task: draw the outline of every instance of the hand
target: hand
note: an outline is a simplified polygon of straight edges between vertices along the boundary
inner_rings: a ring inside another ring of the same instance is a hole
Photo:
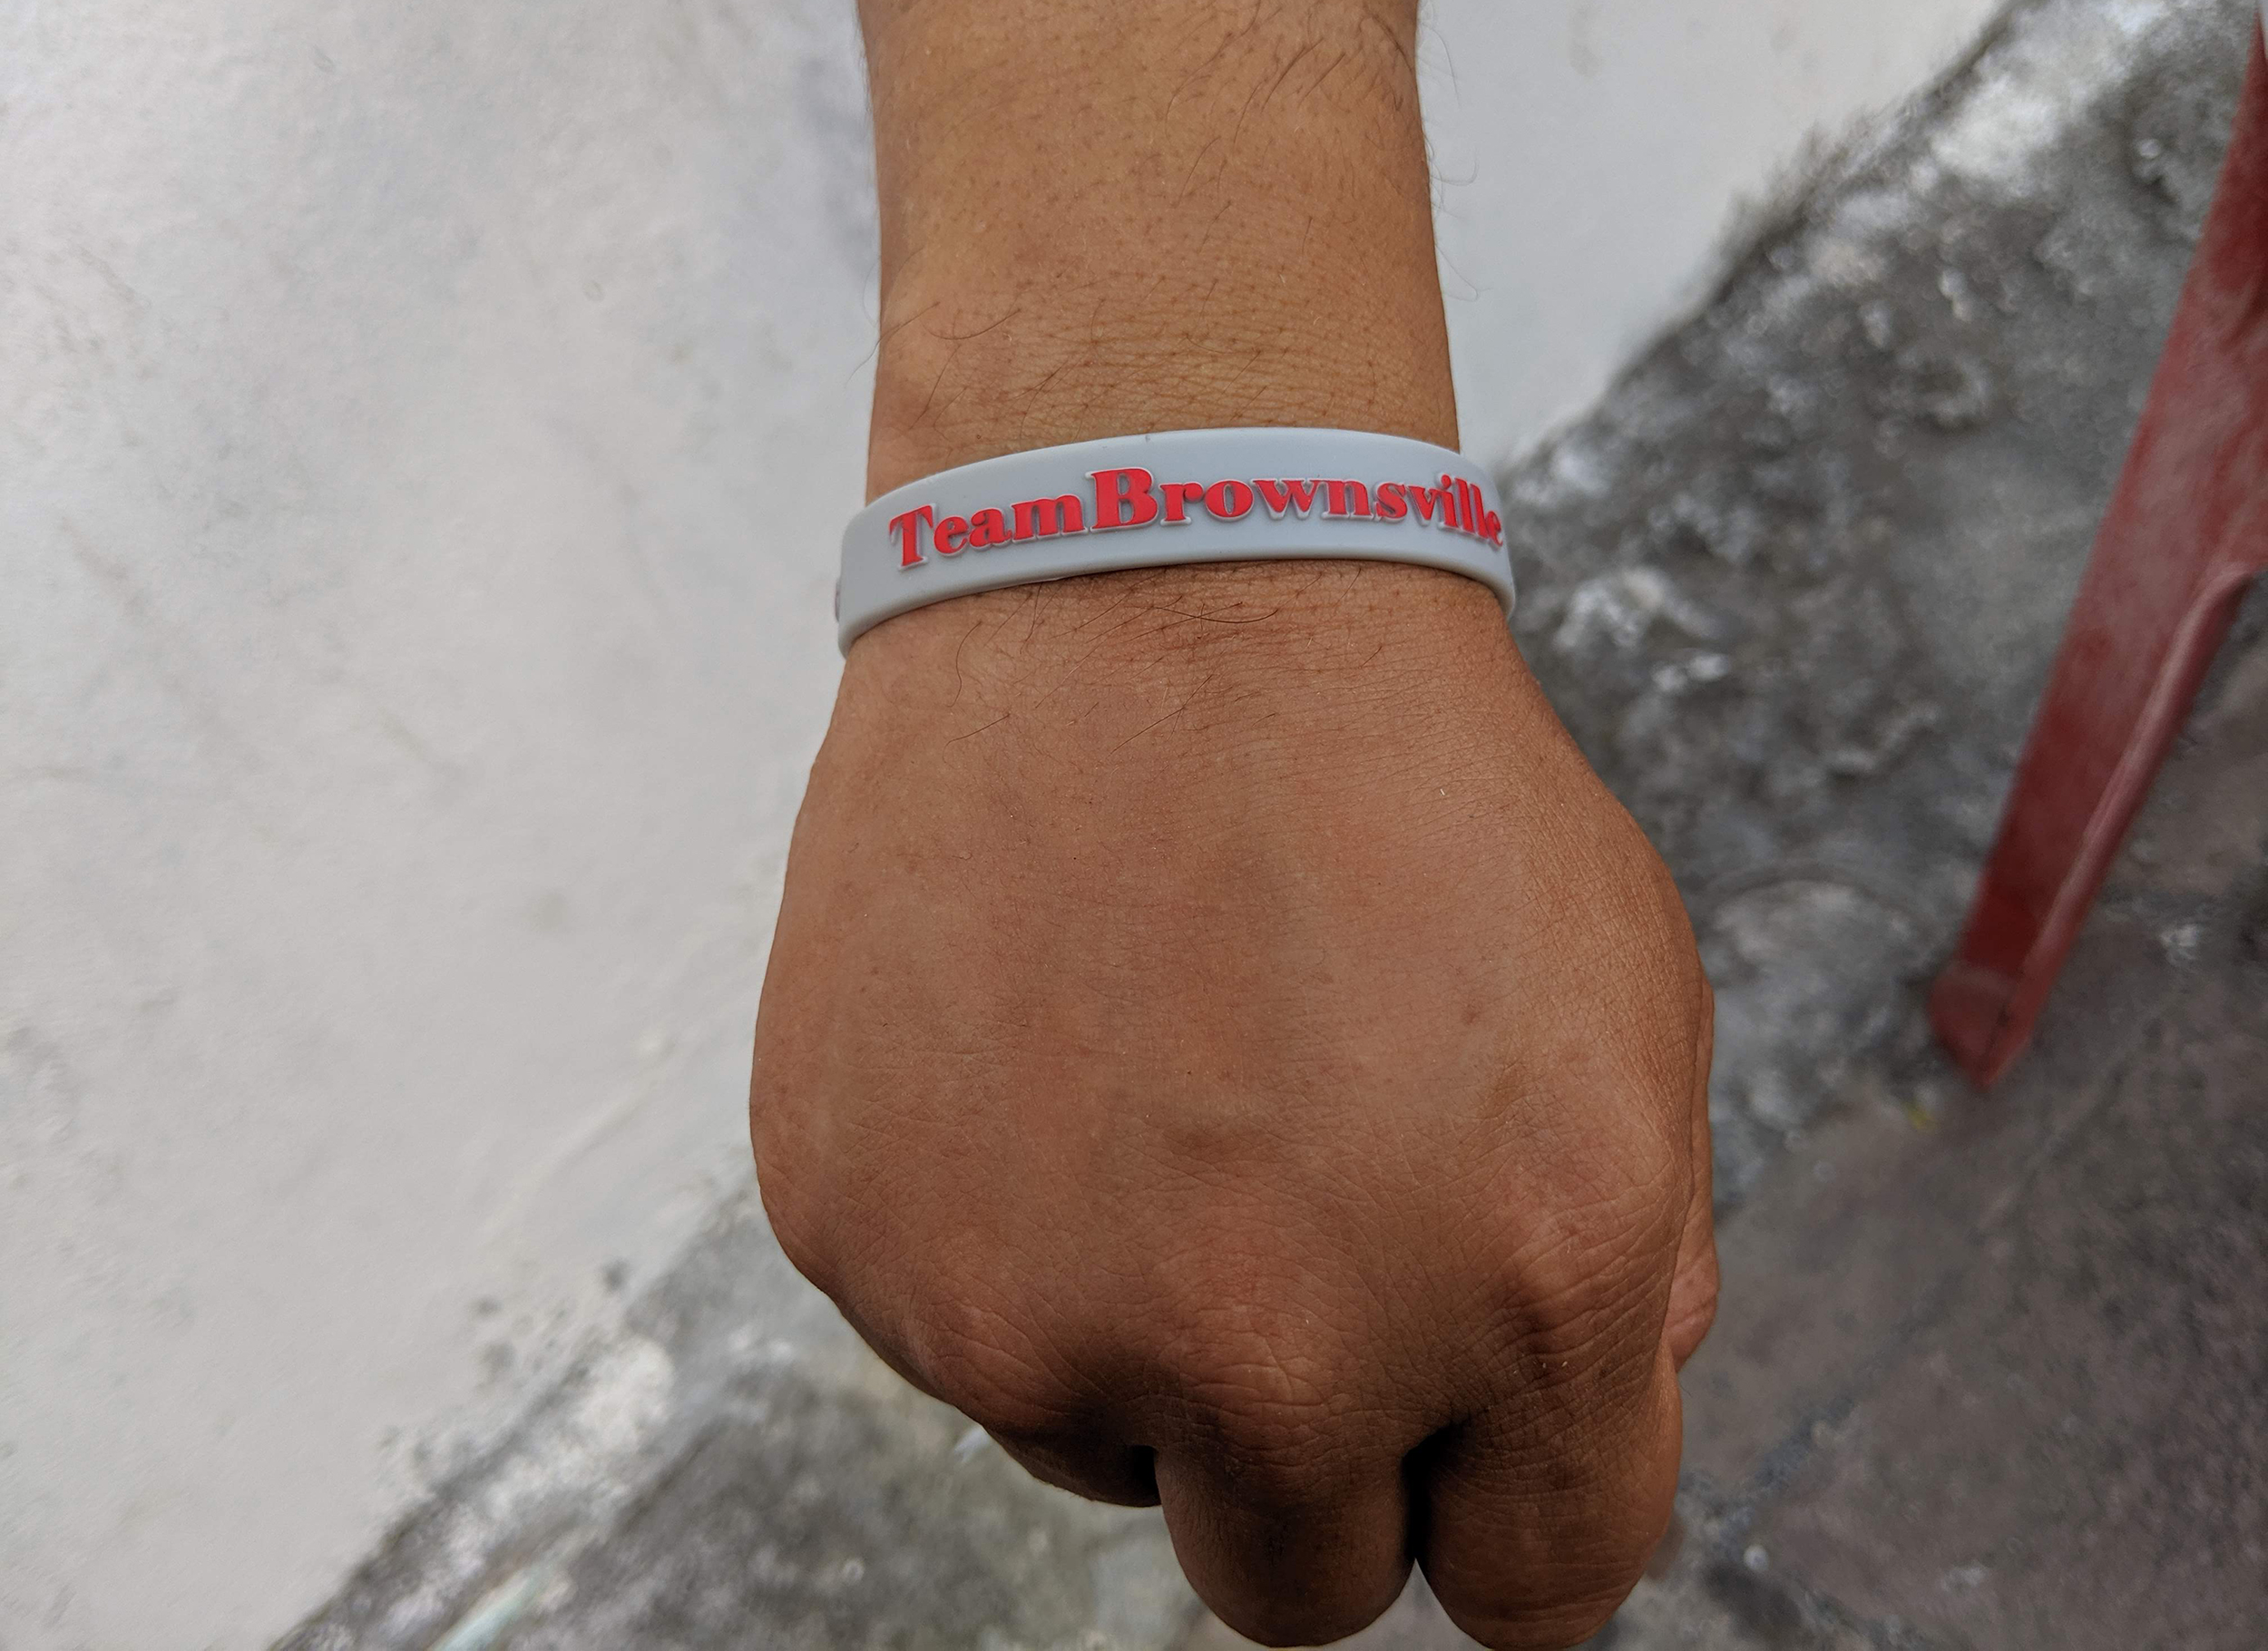
[[[1191,1583],[1228,1626],[1268,1643],[1318,1643],[1358,1630],[1394,1599],[1415,1557],[1452,1618],[1489,1646],[1565,1646],[1596,1628],[1634,1583],[1669,1518],[1680,1450],[1677,1368],[1707,1330],[1716,1294],[1706,1099],[1711,1005],[1679,899],[1657,856],[1574,749],[1523,666],[1487,591],[1453,576],[1388,564],[1288,563],[1122,574],[962,598],[886,623],[855,646],[797,830],[758,1030],[751,1112],[764,1201],[787,1253],[900,1373],[973,1417],[1041,1479],[1114,1502],[1159,1500]]]

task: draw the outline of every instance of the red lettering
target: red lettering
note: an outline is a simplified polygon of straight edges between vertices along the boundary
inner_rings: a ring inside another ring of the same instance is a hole
[[[1326,497],[1325,515],[1331,517],[1369,517],[1372,513],[1368,489],[1358,481],[1329,480],[1323,484]]]
[[[1257,479],[1255,484],[1263,502],[1273,516],[1281,520],[1289,511],[1304,516],[1311,513],[1320,488],[1315,482]]]
[[[1011,543],[1012,534],[1004,513],[996,508],[974,512],[970,520],[970,547],[978,550]]]
[[[1411,507],[1403,485],[1394,484],[1384,484],[1377,489],[1375,496],[1378,515],[1383,520],[1393,522],[1405,520]]]
[[[1082,532],[1086,530],[1083,506],[1076,496],[1067,494],[1054,499],[1044,499],[1018,503],[1013,507],[1014,537],[1020,541],[1039,537],[1055,536],[1062,532]]]
[[[1460,524],[1459,516],[1462,498],[1456,490],[1458,485],[1451,475],[1444,474],[1440,478],[1440,492],[1442,523],[1445,528],[1454,531]]]
[[[923,505],[913,511],[892,519],[887,531],[896,538],[901,555],[901,568],[908,568],[924,562],[918,534],[918,528],[934,524],[934,506]]]
[[[965,548],[965,541],[969,527],[967,521],[959,517],[949,517],[936,524],[933,539],[933,547],[938,554],[947,556],[957,554]]]
[[[1158,492],[1163,501],[1164,519],[1168,523],[1178,524],[1186,523],[1186,508],[1192,502],[1202,502],[1207,490],[1203,484],[1179,483],[1165,484]]]
[[[1501,518],[1497,513],[1490,512],[1483,515],[1481,525],[1482,534],[1491,542],[1501,547],[1505,543]]]
[[[1100,531],[1142,526],[1156,520],[1160,509],[1153,492],[1154,479],[1151,472],[1139,467],[1099,471],[1091,475],[1096,490],[1095,530]]]
[[[1411,485],[1406,490],[1408,500],[1422,522],[1434,521],[1436,508],[1441,503],[1440,495],[1431,488]]]
[[[1240,519],[1250,512],[1255,503],[1254,490],[1240,481],[1223,481],[1214,484],[1204,495],[1206,507],[1215,517],[1226,521]]]

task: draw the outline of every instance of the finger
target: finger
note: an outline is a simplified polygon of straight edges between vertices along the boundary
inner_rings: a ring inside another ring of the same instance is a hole
[[[884,1364],[919,1391],[958,1410],[993,1441],[1010,1458],[1041,1482],[1100,1502],[1126,1507],[1152,1507],[1159,1501],[1151,1451],[1129,1445],[1106,1421],[1101,1405],[1072,1402],[1067,1391],[1018,1402],[1008,1398],[996,1384],[978,1386],[941,1371],[876,1332],[853,1308],[837,1304],[846,1319]]]
[[[1562,1383],[1514,1396],[1438,1441],[1421,1455],[1415,1494],[1421,1499],[1421,1560],[1439,1602],[1460,1628],[1492,1651],[1564,1651],[1598,1630],[1635,1585],[1669,1523],[1680,1453],[1681,1412],[1675,1372],[1666,1346],[1657,1344],[1649,1368],[1612,1388],[1596,1381]]]
[[[1398,1448],[1384,1444],[1358,1464],[1334,1465],[1326,1446],[1312,1446],[1313,1458],[1302,1460],[1302,1446],[1287,1434],[1284,1454],[1273,1446],[1261,1452],[1217,1443],[1163,1450],[1156,1461],[1156,1484],[1177,1555],[1190,1584],[1214,1614],[1236,1632],[1266,1646],[1317,1646],[1342,1639],[1367,1627],[1394,1603],[1408,1578],[1407,1500]]]
[[[1155,1506],[1158,1500],[1150,1451],[1130,1445],[1107,1418],[1107,1407],[1092,1385],[1050,1379],[1027,1365],[1010,1366],[1000,1361],[981,1376],[970,1358],[941,1359],[934,1338],[910,1338],[888,1333],[848,1292],[835,1300],[837,1310],[879,1360],[916,1390],[959,1411],[1040,1481],[1106,1504],[1132,1507]]]
[[[1709,1109],[1709,1081],[1713,1058],[1715,1010],[1713,992],[1704,980],[1691,1109],[1691,1187],[1664,1335],[1675,1364],[1681,1369],[1706,1337],[1714,1322],[1719,1293],[1719,1267],[1714,1236],[1713,1197],[1713,1151]]]
[[[1047,1421],[1038,1420],[1039,1405],[1002,1406],[996,1392],[980,1393],[939,1373],[875,1332],[852,1311],[843,1308],[845,1316],[882,1362],[915,1389],[961,1411],[1012,1460],[1040,1481],[1099,1502],[1125,1507],[1156,1507],[1158,1496],[1151,1451],[1127,1444],[1105,1421],[1100,1407],[1051,1404]]]

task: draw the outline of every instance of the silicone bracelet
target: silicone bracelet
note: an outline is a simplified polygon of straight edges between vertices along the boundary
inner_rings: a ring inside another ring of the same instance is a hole
[[[953,469],[894,490],[855,515],[845,535],[836,610],[842,649],[881,621],[937,601],[1008,586],[1108,572],[1198,562],[1315,558],[1402,561],[1462,573],[1491,587],[1509,615],[1516,601],[1498,491],[1486,473],[1452,451],[1407,438],[1338,429],[1252,428],[1173,432],[1110,438],[1006,455]]]

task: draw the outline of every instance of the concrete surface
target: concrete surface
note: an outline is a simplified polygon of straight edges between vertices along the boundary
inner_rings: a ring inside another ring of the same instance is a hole
[[[2249,608],[2026,1062],[1991,1100],[1969,1096],[1931,1045],[1920,1010],[1928,974],[1950,946],[2208,197],[2251,21],[2245,1],[2042,0],[1924,114],[1841,172],[1589,417],[1509,477],[1527,584],[1518,631],[1578,735],[1679,870],[1721,992],[1716,1121],[1726,1287],[1719,1330],[1689,1372],[1684,1547],[1596,1644],[1618,1651],[2094,1651],[2258,1646],[2268,1622],[2268,596]],[[981,1437],[888,1380],[792,1282],[745,1199],[631,1309],[627,1334],[410,1520],[285,1651],[666,1646],[1224,1647],[1178,1582],[1154,1516],[1092,1509],[1019,1479]],[[1358,1645],[1422,1651],[1461,1643],[1417,1589]]]
[[[0,1636],[9,1651],[259,1646],[319,1603],[396,1519],[499,1447],[584,1352],[612,1375],[545,1473],[597,1472],[691,1374],[647,1347],[629,1306],[742,1187],[745,1045],[788,824],[833,685],[828,559],[860,478],[874,228],[848,0],[679,0],[642,6],[343,0],[30,0],[0,8]],[[1720,239],[1820,132],[1898,97],[1961,49],[1991,1],[1442,0],[1425,47],[1454,322],[1476,450],[1505,453],[1579,405],[1716,270]],[[754,1319],[801,1325],[811,1303],[784,1278]]]

